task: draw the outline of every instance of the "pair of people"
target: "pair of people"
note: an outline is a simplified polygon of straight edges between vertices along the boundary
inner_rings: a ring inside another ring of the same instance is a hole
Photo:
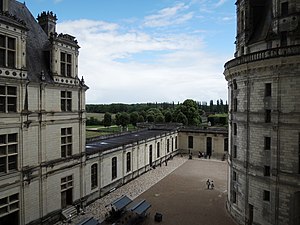
[[[209,178],[206,183],[207,187],[207,189],[214,189],[214,184],[212,179],[210,182]]]

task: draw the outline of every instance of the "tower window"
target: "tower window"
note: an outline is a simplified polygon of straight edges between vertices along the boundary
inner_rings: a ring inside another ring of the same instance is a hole
[[[233,158],[237,158],[237,147],[238,146],[234,145],[233,152]]]
[[[281,15],[283,16],[287,16],[288,14],[288,2],[284,2],[282,3],[281,4]]]
[[[264,149],[266,150],[270,150],[271,148],[271,137],[265,137],[264,144]]]
[[[265,110],[265,121],[266,123],[270,123],[271,121],[271,110]]]
[[[233,123],[233,134],[236,135],[237,135],[237,124],[235,123]]]
[[[265,86],[265,97],[270,97],[272,93],[272,87],[271,83],[266,83]]]
[[[268,201],[269,203],[270,199],[270,191],[264,190],[263,195],[263,199],[264,201]]]
[[[270,166],[264,166],[264,176],[270,176]]]
[[[233,89],[236,90],[237,90],[237,83],[235,79],[233,81]]]
[[[234,104],[233,108],[234,112],[237,112],[237,105],[238,103],[237,98],[234,98]]]

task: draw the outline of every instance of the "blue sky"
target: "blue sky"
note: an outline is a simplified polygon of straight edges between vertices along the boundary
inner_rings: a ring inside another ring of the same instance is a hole
[[[181,102],[189,98],[199,101],[205,101],[221,99],[227,100],[227,84],[223,75],[223,64],[233,57],[236,24],[235,19],[235,6],[233,0],[181,0],[177,1],[171,0],[38,0],[28,0],[26,5],[35,17],[43,11],[52,11],[58,16],[57,27],[57,33],[66,33],[76,36],[80,46],[79,65],[79,75],[84,77],[86,83],[90,88],[87,92],[86,99],[87,103],[114,103],[118,102],[125,103],[158,102]]]

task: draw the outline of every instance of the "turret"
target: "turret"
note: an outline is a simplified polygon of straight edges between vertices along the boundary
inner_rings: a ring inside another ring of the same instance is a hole
[[[48,36],[49,38],[51,35],[56,33],[56,23],[57,19],[56,14],[55,14],[51,11],[52,12],[48,12],[50,11],[46,12],[45,11],[40,14],[42,15],[38,15],[37,19],[39,24]]]

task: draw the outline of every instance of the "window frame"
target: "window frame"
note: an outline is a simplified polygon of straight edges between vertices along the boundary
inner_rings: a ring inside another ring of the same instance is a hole
[[[17,112],[17,100],[18,90],[16,86],[4,85],[0,85],[0,113],[12,113]]]
[[[131,152],[127,152],[126,155],[126,171],[127,173],[131,171]]]
[[[111,166],[112,180],[116,179],[117,177],[117,157],[116,156],[112,158],[111,163],[112,163]]]
[[[61,76],[68,77],[72,77],[72,61],[73,55],[69,53],[65,52],[60,52],[60,70]]]
[[[68,112],[72,111],[72,91],[61,91],[61,111],[64,112]]]
[[[9,174],[7,173],[18,171],[18,134],[16,133],[12,133],[8,134],[1,134],[0,137],[0,142],[1,140],[0,147],[0,174]],[[10,138],[13,137],[13,139]]]
[[[91,189],[97,188],[98,186],[98,165],[99,164],[95,163],[91,165]]]
[[[3,64],[0,64],[0,67],[12,68],[16,68],[17,47],[17,39],[13,37],[0,34],[0,58],[2,53],[3,59],[0,61],[3,61]],[[10,47],[10,41],[13,41],[13,48]],[[1,45],[1,36],[3,39],[3,45]],[[11,55],[14,58],[10,59]]]
[[[66,158],[72,156],[73,148],[73,131],[72,127],[68,127],[64,128],[61,128],[61,158]]]

